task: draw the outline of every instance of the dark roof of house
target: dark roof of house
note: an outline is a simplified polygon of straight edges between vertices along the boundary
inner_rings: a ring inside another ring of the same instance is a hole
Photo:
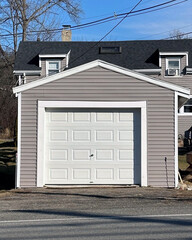
[[[189,52],[189,65],[192,65],[192,39],[185,39],[181,40],[152,40],[130,41],[107,41],[98,43],[96,42],[39,42],[40,41],[32,42],[28,41],[20,43],[16,58],[14,70],[40,70],[39,66],[39,54],[66,54],[71,50],[70,56],[69,67],[70,68],[84,64],[92,61],[98,59],[117,65],[130,69],[159,69],[159,52]],[[99,47],[121,47],[123,52],[114,54],[108,53],[109,54],[99,52]]]

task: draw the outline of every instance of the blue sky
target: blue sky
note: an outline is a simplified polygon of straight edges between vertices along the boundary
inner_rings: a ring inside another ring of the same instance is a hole
[[[171,32],[178,30],[182,32],[188,32],[192,31],[192,0],[188,0],[178,5],[167,8],[157,11],[137,16],[131,17],[126,18],[112,33],[107,36],[105,40],[116,40],[138,40],[157,39],[161,39],[169,37]],[[84,23],[96,20],[113,15],[114,13],[118,14],[120,13],[129,12],[138,1],[139,0],[81,0],[81,5],[84,12],[81,16],[80,23]],[[88,28],[77,30],[72,30],[72,41],[98,41],[120,21],[119,19],[114,21],[100,25],[94,26]],[[167,0],[143,0],[137,8],[136,10],[165,2]],[[63,24],[67,24],[76,25],[75,23],[71,22],[71,20],[66,18]]]

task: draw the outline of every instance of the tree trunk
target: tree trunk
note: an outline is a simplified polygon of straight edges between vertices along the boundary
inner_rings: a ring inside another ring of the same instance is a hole
[[[22,15],[23,19],[23,23],[22,27],[23,29],[23,33],[22,40],[25,41],[26,41],[27,34],[27,30],[28,22],[26,16],[26,8],[27,4],[26,6],[26,0],[23,0],[23,4],[22,8],[23,12]]]

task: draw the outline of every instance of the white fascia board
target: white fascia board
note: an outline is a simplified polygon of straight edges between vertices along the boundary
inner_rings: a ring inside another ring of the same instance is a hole
[[[20,92],[49,83],[56,80],[70,76],[74,74],[79,73],[92,68],[99,66],[109,70],[111,70],[121,74],[141,80],[154,84],[158,86],[166,88],[171,90],[180,92],[186,94],[190,94],[190,90],[188,89],[171,83],[165,82],[161,80],[149,77],[145,75],[125,68],[103,61],[99,60],[95,60],[95,61],[90,62],[73,68],[44,78],[31,82],[27,84],[23,85],[13,88],[13,93],[17,93]]]
[[[28,74],[32,75],[36,75],[41,73],[41,70],[15,70],[12,72],[16,75],[23,75],[24,74],[28,75]]]
[[[188,52],[160,52],[159,55],[162,56],[170,56],[183,55],[188,55]]]
[[[67,56],[67,54],[41,54],[40,53],[39,58],[63,58]]]
[[[153,74],[161,73],[161,69],[133,69],[133,71],[139,72],[142,73],[146,73],[144,74],[149,73],[155,73]]]

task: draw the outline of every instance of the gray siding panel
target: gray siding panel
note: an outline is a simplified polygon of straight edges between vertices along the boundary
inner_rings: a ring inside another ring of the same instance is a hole
[[[148,185],[159,186],[167,186],[165,166],[165,157],[168,157],[168,164],[169,186],[174,186],[174,101],[174,92],[170,90],[136,79],[131,78],[102,68],[97,67],[51,83],[26,91],[22,93],[22,128],[21,137],[23,145],[21,151],[21,187],[36,186],[37,136],[37,100],[47,100],[100,101],[147,101],[147,113],[148,165]],[[27,175],[25,169],[27,169]]]

